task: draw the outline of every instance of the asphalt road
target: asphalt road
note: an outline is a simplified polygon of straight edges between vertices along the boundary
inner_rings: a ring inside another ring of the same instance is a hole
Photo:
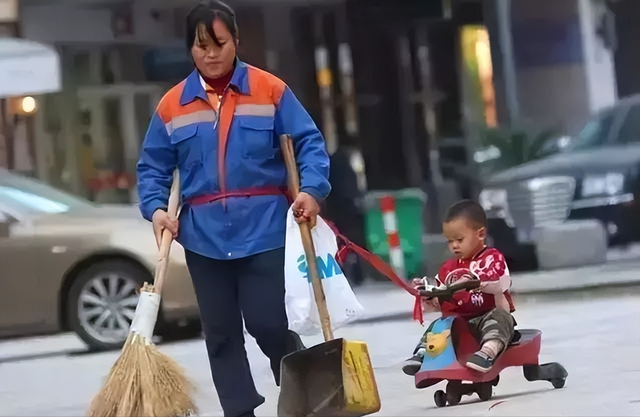
[[[421,325],[407,320],[357,325],[336,331],[336,336],[367,341],[371,353],[383,405],[380,416],[474,416],[478,415],[519,416],[559,415],[574,416],[639,416],[640,411],[640,286],[599,291],[518,297],[516,317],[521,328],[540,328],[543,332],[541,362],[558,361],[570,372],[565,388],[555,391],[548,382],[526,382],[520,368],[509,368],[502,373],[500,383],[494,390],[494,397],[488,402],[479,402],[477,397],[465,397],[460,405],[438,410],[433,403],[433,392],[443,385],[421,390],[414,389],[413,378],[401,373],[400,364],[411,352],[422,331]],[[82,416],[105,375],[117,357],[119,352],[85,354],[83,344],[73,335],[56,336],[0,342],[0,416]],[[162,350],[182,363],[199,386],[197,401],[202,416],[222,416],[211,382],[203,340],[191,340],[161,346]],[[275,416],[277,393],[267,362],[253,341],[249,338],[248,351],[257,385],[268,402],[256,411],[258,416]],[[308,346],[317,343],[320,339],[316,337],[304,339]]]

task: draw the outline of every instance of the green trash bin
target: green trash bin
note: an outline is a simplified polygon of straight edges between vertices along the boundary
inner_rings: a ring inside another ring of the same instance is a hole
[[[423,237],[424,231],[423,212],[427,198],[426,194],[421,190],[412,188],[395,191],[371,191],[365,197],[365,205],[366,209],[365,220],[365,234],[368,250],[380,257],[386,262],[390,262],[389,255],[389,248],[384,228],[380,203],[381,197],[392,196],[395,201],[398,232],[404,256],[404,260],[407,278],[421,276],[424,269],[423,250]]]

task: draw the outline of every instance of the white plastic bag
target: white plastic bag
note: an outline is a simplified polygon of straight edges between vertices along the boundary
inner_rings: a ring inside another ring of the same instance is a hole
[[[296,222],[291,209],[288,209],[285,254],[285,287],[286,291],[285,300],[289,324],[289,328],[299,334],[308,336],[317,334],[321,332],[321,325],[312,287],[307,271],[307,264],[302,243],[299,226]],[[335,257],[338,250],[336,236],[329,226],[318,216],[316,225],[311,232],[314,243],[320,278],[322,282],[333,329],[337,329],[358,317],[364,310],[362,306],[358,301]]]

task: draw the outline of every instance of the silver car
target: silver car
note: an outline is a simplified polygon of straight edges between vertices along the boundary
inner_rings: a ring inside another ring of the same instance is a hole
[[[157,255],[157,250],[150,223],[143,219],[136,206],[97,206],[85,200],[60,191],[37,181],[0,170],[0,338],[69,331],[73,331],[92,349],[100,350],[111,349],[121,346],[128,333],[138,299],[138,292],[143,282],[152,282]],[[157,333],[167,336],[186,336],[198,334],[200,323],[196,299],[185,262],[183,247],[173,243],[168,274],[163,290]]]

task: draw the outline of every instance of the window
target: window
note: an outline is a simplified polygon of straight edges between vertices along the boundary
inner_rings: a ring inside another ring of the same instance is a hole
[[[614,121],[616,117],[616,113],[611,110],[609,110],[590,120],[589,120],[582,130],[577,135],[571,150],[580,150],[603,146],[609,134]]]
[[[57,213],[63,213],[69,210],[69,206],[34,194],[17,189],[3,186],[0,186],[0,199],[1,199],[9,204],[18,208],[22,211],[25,211],[34,214],[39,212],[52,214]]]
[[[640,143],[640,104],[636,104],[629,108],[623,124],[620,129],[618,136],[614,140],[615,143],[620,144]]]
[[[89,203],[84,200],[58,190],[40,182],[24,177],[0,172],[0,200],[8,209],[28,215],[51,214],[64,213],[74,209],[79,209],[91,207]]]

